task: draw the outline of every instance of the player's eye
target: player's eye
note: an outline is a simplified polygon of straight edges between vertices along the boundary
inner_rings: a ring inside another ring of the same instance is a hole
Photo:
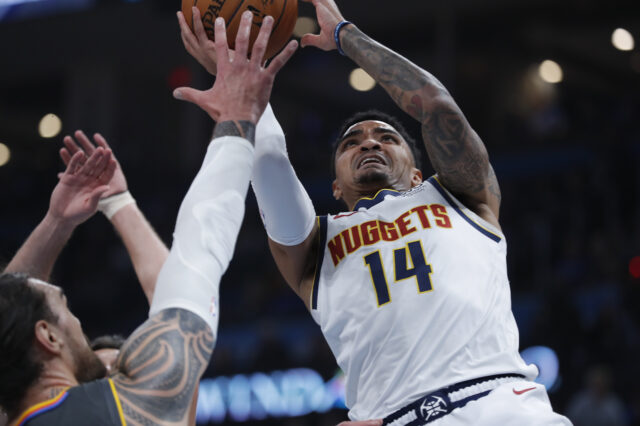
[[[398,143],[398,142],[397,138],[392,135],[386,134],[382,136],[381,141],[386,142]]]
[[[344,142],[342,148],[343,146],[343,150],[347,149],[353,146],[356,146],[357,144],[356,140],[352,139],[351,139]]]

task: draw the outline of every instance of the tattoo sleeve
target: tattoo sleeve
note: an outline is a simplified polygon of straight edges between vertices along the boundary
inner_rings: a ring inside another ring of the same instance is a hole
[[[127,423],[133,425],[158,425],[186,420],[196,386],[208,363],[214,347],[213,336],[208,325],[198,316],[188,311],[180,309],[168,309],[156,314],[136,330],[123,346],[118,362],[119,373],[113,378]]]
[[[373,77],[388,93],[400,108],[422,124],[422,133],[428,155],[443,184],[472,208],[475,203],[486,203],[497,216],[500,202],[500,192],[496,177],[490,164],[488,154],[482,141],[472,128],[446,88],[432,75],[398,54],[371,39],[353,25],[348,25],[343,31],[341,37],[341,45],[346,54]]]
[[[243,120],[239,121],[226,121],[218,123],[215,127],[213,135],[213,138],[216,138],[226,136],[237,136],[248,140],[251,144],[255,144],[255,132],[256,126],[253,122]]]

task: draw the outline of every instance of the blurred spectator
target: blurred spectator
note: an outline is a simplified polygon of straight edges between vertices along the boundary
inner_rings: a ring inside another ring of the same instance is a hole
[[[609,367],[597,366],[588,371],[586,379],[586,388],[575,396],[571,401],[567,411],[567,415],[576,426],[624,426],[629,424],[626,415],[622,401],[612,392],[612,376]]]

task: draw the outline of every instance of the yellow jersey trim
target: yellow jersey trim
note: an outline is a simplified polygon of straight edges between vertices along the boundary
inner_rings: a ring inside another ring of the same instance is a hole
[[[113,382],[111,378],[109,378],[108,381],[110,385],[114,399],[116,403],[117,408],[120,418],[122,426],[127,426],[127,425],[123,412],[120,400],[117,391]]]
[[[403,191],[399,191],[394,189],[387,188],[385,188],[376,192],[376,194],[372,197],[363,197],[357,200],[356,204],[361,201],[364,200],[374,200],[381,192],[386,191],[390,191],[398,193],[400,193]]]

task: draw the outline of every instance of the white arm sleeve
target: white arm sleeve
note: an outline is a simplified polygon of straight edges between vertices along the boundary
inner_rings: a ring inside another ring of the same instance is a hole
[[[159,275],[151,307],[150,316],[169,308],[179,308],[188,310],[202,317],[210,326],[215,338],[219,319],[219,283],[230,262],[244,214],[245,204],[253,162],[253,147],[246,139],[228,136],[214,139],[209,146],[202,166],[183,201],[178,214],[171,251]]]
[[[307,193],[298,178],[288,158],[284,133],[269,104],[256,127],[255,163],[253,169],[252,186],[258,202],[261,216],[269,238],[275,242],[287,246],[294,246],[304,242],[313,229],[316,219],[315,209]]]

